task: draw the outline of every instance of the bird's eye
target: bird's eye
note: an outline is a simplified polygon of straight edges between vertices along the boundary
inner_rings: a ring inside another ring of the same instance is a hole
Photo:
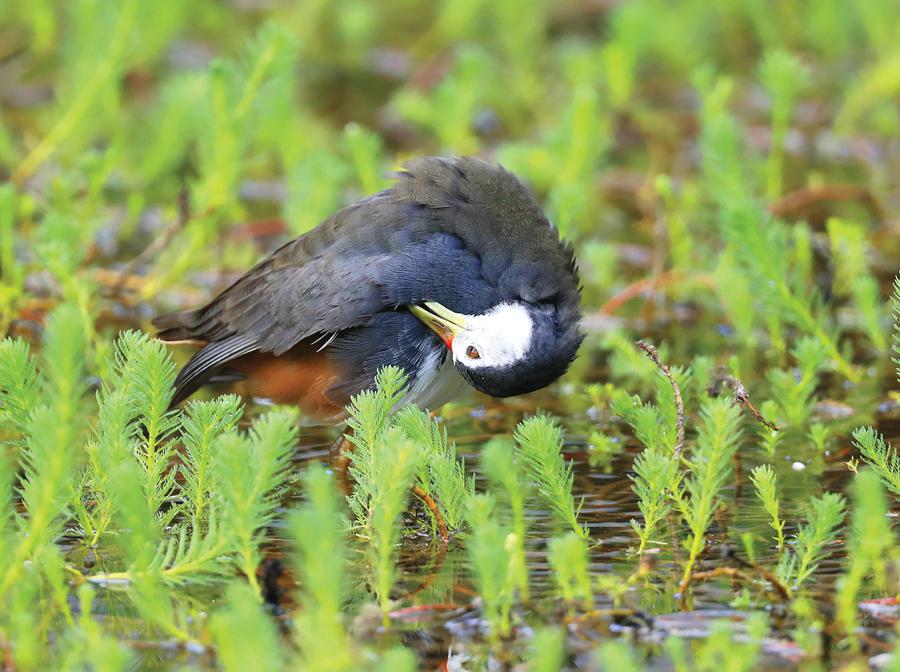
[[[479,359],[480,355],[479,351],[473,346],[467,346],[466,353],[467,357],[471,359]]]

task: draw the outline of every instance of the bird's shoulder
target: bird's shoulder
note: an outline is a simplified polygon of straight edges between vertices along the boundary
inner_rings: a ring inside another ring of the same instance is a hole
[[[457,236],[468,250],[480,258],[483,274],[505,297],[537,302],[562,294],[577,295],[579,280],[572,247],[560,239],[558,232],[550,223],[535,198],[516,176],[502,167],[474,157],[426,157],[408,162],[395,188],[398,201],[417,205],[445,232]]]

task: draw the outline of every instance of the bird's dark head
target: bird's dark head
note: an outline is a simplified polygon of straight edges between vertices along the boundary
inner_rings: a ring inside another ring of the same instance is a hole
[[[578,326],[580,316],[576,310],[562,310],[556,305],[545,303],[509,302],[500,304],[480,315],[465,315],[453,312],[436,302],[411,307],[413,313],[440,336],[450,351],[456,368],[467,382],[480,391],[495,397],[505,397],[528,393],[545,387],[564,374],[574,359],[582,339]]]

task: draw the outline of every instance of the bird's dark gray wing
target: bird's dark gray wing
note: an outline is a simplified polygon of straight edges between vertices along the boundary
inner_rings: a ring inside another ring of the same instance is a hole
[[[501,300],[552,301],[577,307],[577,275],[570,249],[562,244],[535,201],[514,176],[499,167],[476,159],[427,158],[409,162],[393,187],[341,210],[309,233],[285,245],[258,264],[203,308],[157,319],[162,340],[198,339],[208,343],[186,367],[183,390],[187,395],[234,358],[255,350],[280,355],[307,338],[323,338],[366,326],[375,314],[432,299],[460,312],[479,313]]]
[[[369,217],[376,208],[363,208],[358,204],[335,215],[314,231],[287,244],[259,263],[203,308],[161,318],[154,323],[164,330],[159,335],[165,340],[188,339],[215,341],[239,335],[252,339],[257,350],[280,355],[302,340],[318,334],[330,334],[359,325],[383,307],[383,298],[378,286],[378,274],[389,254],[389,248],[375,236],[375,240],[366,240],[362,230],[371,228]],[[379,205],[375,199],[368,199],[372,205]]]

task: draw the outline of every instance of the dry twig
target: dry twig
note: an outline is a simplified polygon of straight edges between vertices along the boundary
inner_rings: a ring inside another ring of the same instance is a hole
[[[414,495],[419,498],[430,511],[436,522],[441,539],[442,544],[445,548],[449,542],[449,537],[446,525],[438,506],[433,498],[419,485],[414,485],[411,490]]]
[[[694,572],[689,576],[685,580],[679,587],[679,592],[683,597],[691,583],[725,577],[735,579],[744,582],[752,582],[754,577],[744,570],[732,567],[719,567],[711,570],[699,572]],[[781,599],[788,601],[790,597],[788,590],[776,577],[769,572],[760,571],[760,576],[767,581],[778,594]]]
[[[764,417],[758,409],[754,406],[750,400],[749,392],[739,379],[729,374],[722,374],[715,380],[710,389],[712,396],[718,396],[723,385],[729,387],[732,391],[734,403],[744,405],[757,421],[773,431],[780,431],[779,426]]]
[[[635,344],[639,349],[646,353],[648,357],[652,360],[669,381],[673,388],[676,411],[676,435],[674,451],[674,456],[679,459],[684,448],[685,435],[685,414],[683,401],[680,389],[674,377],[669,368],[660,358],[658,352],[654,346],[643,340],[639,340]]]

